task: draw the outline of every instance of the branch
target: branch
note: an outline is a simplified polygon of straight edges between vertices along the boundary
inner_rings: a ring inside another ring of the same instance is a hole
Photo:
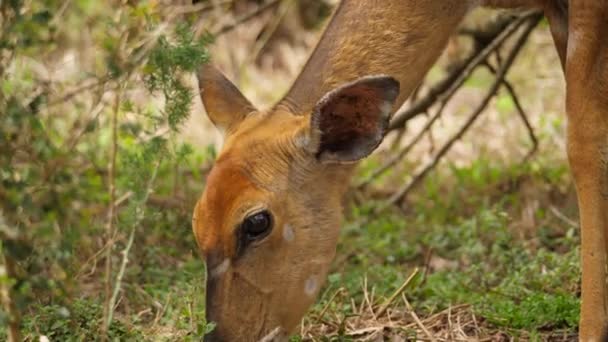
[[[389,126],[389,131],[401,127],[409,120],[427,111],[432,105],[438,101],[448,101],[472,73],[477,66],[483,64],[491,54],[501,46],[503,42],[515,32],[521,25],[526,20],[538,14],[538,12],[530,12],[514,19],[503,29],[499,31],[494,39],[486,46],[479,50],[475,50],[460,66],[455,68],[448,76],[431,88],[426,95],[407,109],[398,111],[394,116]]]
[[[277,5],[281,0],[273,0],[246,14],[236,19],[233,23],[226,25],[211,34],[216,37],[229,32],[238,26],[254,18]]]
[[[425,125],[412,140],[412,141],[386,162],[380,167],[374,170],[372,174],[355,186],[356,188],[361,189],[365,187],[375,179],[384,173],[400,161],[423,137],[426,132],[429,131],[432,126],[436,121],[442,114],[446,104],[446,102],[442,102],[441,106],[433,116],[429,119]]]
[[[515,92],[514,88],[510,82],[505,78],[502,82],[504,87],[509,93],[515,105],[517,112],[519,116],[522,120],[525,126],[532,144],[532,148],[527,153],[523,160],[525,161],[529,160],[532,155],[537,151],[538,147],[538,140],[531,124],[523,107],[520,102],[518,97]],[[489,63],[485,63],[485,66],[494,74],[496,74],[496,69]],[[497,56],[500,61],[499,54]]]
[[[374,213],[377,214],[394,204],[403,200],[412,189],[437,165],[440,160],[471,126],[485,109],[503,82],[505,76],[527,40],[529,35],[541,19],[542,15],[538,12],[526,17],[524,31],[518,38],[515,44],[504,63],[497,72],[495,80],[482,101],[472,113],[465,123],[461,127],[456,134],[451,137],[442,147],[435,156],[418,171],[409,182],[397,190],[391,198],[377,209]]]
[[[262,51],[276,32],[279,26],[284,19],[290,7],[294,4],[294,0],[287,0],[282,2],[278,10],[278,14],[267,24],[266,28],[262,30],[260,38],[255,43],[252,49],[252,53],[241,63],[240,70],[244,69],[246,64],[252,61],[256,61]]]
[[[122,252],[122,260],[120,268],[117,275],[113,291],[109,303],[109,310],[107,314],[107,326],[109,327],[113,319],[114,308],[121,286],[122,281],[128,262],[128,256],[133,243],[136,229],[145,217],[145,209],[144,207],[152,191],[153,184],[155,180],[161,163],[161,159],[159,159],[152,172],[152,174],[146,186],[146,192],[144,196],[135,207],[136,218],[131,228],[127,244]]]
[[[114,243],[114,232],[115,202],[115,189],[116,167],[116,161],[118,146],[118,133],[117,129],[118,125],[118,114],[120,107],[121,93],[119,90],[115,97],[115,102],[111,121],[112,137],[112,142],[110,156],[110,163],[108,168],[109,190],[109,206],[106,226],[107,242],[107,247],[105,253],[105,281],[104,286],[105,292],[104,315],[104,319],[102,323],[102,340],[106,340],[108,335],[109,327],[111,323],[111,313],[113,305],[110,300],[111,292],[112,264],[112,251]]]
[[[493,39],[488,38],[491,34],[483,34],[484,39],[483,42],[490,41],[483,47],[477,48],[470,57],[453,71],[447,77],[432,88],[427,95],[407,110],[397,114],[395,119],[391,123],[390,129],[401,129],[408,120],[419,114],[424,113],[440,99],[442,105],[407,146],[401,150],[384,164],[365,179],[354,187],[361,189],[366,186],[379,176],[398,163],[422,138],[426,132],[430,130],[432,126],[441,115],[447,103],[470,76],[476,67],[483,65],[488,65],[487,60],[492,52],[496,52],[504,43],[526,20],[536,14],[533,12],[508,21],[509,22],[496,24],[493,29]],[[478,41],[478,46],[481,46],[481,41]],[[536,141],[535,135],[532,141]],[[519,102],[516,98],[517,104],[519,106]]]

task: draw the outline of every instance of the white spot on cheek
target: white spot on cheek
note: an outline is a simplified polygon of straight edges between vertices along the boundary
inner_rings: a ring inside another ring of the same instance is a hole
[[[230,259],[225,259],[225,260],[209,272],[209,276],[210,278],[214,278],[221,275],[226,272],[230,265],[231,264]]]
[[[293,229],[289,224],[285,224],[283,228],[283,238],[288,242],[294,241],[292,240],[295,238]]]
[[[309,138],[307,135],[303,134],[299,134],[294,137],[294,144],[296,148],[304,148],[308,147],[310,143]]]
[[[304,288],[305,294],[309,296],[313,296],[314,295],[316,291],[318,286],[316,277],[315,276],[311,276],[306,280]]]

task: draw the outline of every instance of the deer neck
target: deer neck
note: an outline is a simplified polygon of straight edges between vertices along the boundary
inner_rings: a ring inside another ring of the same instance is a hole
[[[337,7],[314,51],[290,89],[279,105],[284,105],[297,114],[308,113],[323,94],[341,84],[352,81],[363,76],[385,74],[396,78],[401,83],[401,91],[396,103],[395,110],[402,104],[419,83],[443,50],[450,35],[471,6],[471,0],[445,0],[439,1],[417,0],[343,0]]]

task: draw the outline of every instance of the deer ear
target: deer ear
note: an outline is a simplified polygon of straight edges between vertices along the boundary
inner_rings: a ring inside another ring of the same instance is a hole
[[[319,160],[325,162],[354,162],[367,156],[380,144],[386,132],[394,103],[399,93],[399,82],[392,77],[384,76],[368,76],[344,85],[328,93],[316,104],[311,117],[310,143],[314,146],[313,150]]]
[[[210,65],[204,65],[198,72],[199,89],[202,102],[210,119],[219,130],[223,132],[229,131],[233,128],[250,113],[256,110],[255,108],[229,80],[216,68]]]

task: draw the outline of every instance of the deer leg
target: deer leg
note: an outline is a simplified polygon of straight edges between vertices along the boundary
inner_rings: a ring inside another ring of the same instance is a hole
[[[543,7],[544,13],[550,24],[551,32],[556,49],[561,62],[562,70],[565,70],[567,49],[568,29],[568,11],[567,0],[549,0],[544,2]]]
[[[566,105],[568,120],[568,156],[577,191],[581,225],[582,297],[580,325],[580,341],[600,341],[608,322],[608,290],[606,282],[606,273],[608,246],[608,90],[608,43],[605,39],[608,35],[608,22],[605,18],[608,14],[608,2],[604,1],[579,0],[570,2],[569,15],[566,66],[566,76],[567,86]]]

